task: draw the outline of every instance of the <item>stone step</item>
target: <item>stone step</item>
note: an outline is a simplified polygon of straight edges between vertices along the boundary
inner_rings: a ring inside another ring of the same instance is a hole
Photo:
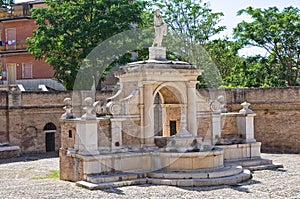
[[[147,184],[164,185],[176,186],[189,187],[196,186],[194,187],[203,186],[209,186],[226,185],[230,185],[242,182],[247,180],[251,178],[251,174],[249,170],[244,170],[240,173],[235,175],[218,178],[208,178],[202,179],[198,178],[188,179],[169,179],[163,178],[165,179],[155,178],[141,178],[137,179],[125,180],[113,182],[109,182],[95,183],[84,181],[80,181],[76,182],[76,185],[82,187],[92,190],[100,189],[113,188],[124,186],[135,185]]]
[[[267,170],[272,170],[280,168],[284,168],[282,164],[278,163],[274,163],[270,164],[266,164],[262,165],[252,166],[244,167],[251,171]]]
[[[87,181],[93,183],[99,183],[114,182],[121,181],[132,180],[141,178],[145,178],[147,177],[147,173],[121,173],[121,174],[103,175],[87,175]]]
[[[170,179],[202,179],[217,178],[229,176],[236,175],[242,172],[243,170],[241,166],[229,166],[220,169],[214,170],[209,170],[205,171],[201,170],[195,171],[182,171],[178,172],[166,171],[162,171],[152,172],[148,174],[148,177],[152,178],[156,178],[165,179],[163,178]]]
[[[124,173],[109,175],[87,175],[87,179],[86,179],[88,182],[97,183],[114,182],[119,181],[130,180],[149,177],[150,178],[156,178],[179,179],[212,178],[216,178],[234,175],[241,173],[243,169],[242,168],[241,166],[229,166],[223,168],[212,170],[207,170],[185,171],[158,171],[147,173]]]
[[[76,182],[76,185],[80,187],[86,188],[90,190],[96,190],[109,188],[113,188],[125,186],[136,185],[147,184],[147,178],[142,178],[138,179],[126,180],[114,182],[95,183],[93,183],[85,181],[80,181]]]
[[[244,159],[234,160],[226,161],[225,160],[224,165],[228,166],[229,165],[237,165],[245,167],[255,166],[262,165],[272,164],[272,160],[260,158],[256,158],[254,159]]]
[[[193,187],[212,186],[227,185],[231,185],[239,183],[247,180],[251,178],[251,174],[249,170],[242,170],[244,171],[236,175],[218,178],[196,179],[156,179],[152,178],[148,179],[148,184],[163,185],[178,186],[185,187]]]
[[[241,167],[237,167],[235,168],[231,168],[227,170],[231,171],[226,174],[234,174],[229,176],[217,177],[218,175],[217,173],[222,171],[222,168],[214,174],[214,178],[201,178],[201,176],[192,176],[192,178],[188,178],[184,177],[184,174],[188,174],[181,171],[182,175],[177,176],[173,175],[169,172],[164,174],[171,174],[169,175],[160,175],[164,173],[134,174],[122,174],[111,176],[111,178],[108,176],[104,177],[100,175],[89,176],[88,179],[94,181],[92,182],[86,181],[82,181],[76,182],[76,185],[82,187],[92,190],[99,189],[114,188],[124,186],[134,185],[149,184],[161,185],[180,186],[207,186],[226,185],[230,185],[239,183],[247,180],[251,178],[251,174],[249,170],[241,170]],[[143,176],[148,175],[148,178]],[[192,171],[187,173],[193,173]],[[195,175],[198,172],[194,172]]]
[[[7,159],[16,157],[20,156],[20,154],[21,150],[19,146],[7,146],[7,143],[5,143],[0,146],[0,159]]]

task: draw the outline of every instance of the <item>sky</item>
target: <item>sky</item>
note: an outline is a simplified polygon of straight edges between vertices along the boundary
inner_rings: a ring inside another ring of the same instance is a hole
[[[219,25],[224,25],[228,28],[221,33],[220,37],[231,36],[233,31],[232,30],[238,23],[244,20],[249,21],[252,19],[248,15],[244,14],[241,16],[236,16],[237,12],[240,10],[251,6],[255,8],[265,8],[277,6],[281,10],[286,7],[291,6],[300,8],[300,0],[206,0],[210,3],[210,8],[215,12],[223,12],[224,14],[223,18]],[[252,48],[247,48],[240,50],[239,55],[249,56],[254,55],[259,53],[263,55],[267,52],[257,47],[250,47]]]
[[[243,20],[247,21],[252,20],[246,15],[236,16],[237,11],[245,8],[251,6],[255,8],[266,8],[276,6],[281,10],[285,7],[291,6],[300,8],[300,0],[202,0],[205,2],[209,2],[211,8],[213,12],[223,12],[224,14],[223,18],[219,25],[224,25],[228,28],[220,34],[218,37],[231,36],[232,30],[237,24]],[[263,54],[267,52],[257,48],[248,48],[240,51],[238,54],[248,56],[253,55],[258,53]],[[25,2],[31,0],[15,0],[15,3]]]

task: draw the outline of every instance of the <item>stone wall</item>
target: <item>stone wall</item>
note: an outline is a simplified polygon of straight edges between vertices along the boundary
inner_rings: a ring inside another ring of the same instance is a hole
[[[34,91],[30,92],[8,91],[0,91],[0,143],[10,142],[10,144],[20,146],[22,152],[45,152],[45,134],[44,129],[47,123],[53,123],[57,129],[55,133],[55,150],[60,149],[60,127],[59,118],[65,111],[61,108],[64,106],[63,102],[64,98],[77,96],[78,100],[82,102],[89,93],[84,93],[72,95],[72,92],[40,92]],[[275,152],[300,153],[300,135],[299,131],[300,127],[300,87],[294,88],[275,88],[253,89],[225,89],[227,107],[228,111],[237,111],[241,109],[240,104],[245,101],[252,103],[250,107],[257,115],[255,118],[255,137],[257,141],[262,142],[262,151],[267,152]],[[203,122],[199,122],[198,134],[205,136],[209,130],[210,126],[209,118],[201,117]],[[103,136],[107,139],[103,145],[108,146],[110,137],[108,132],[110,127],[109,121],[101,121],[99,124],[103,132]],[[229,124],[233,123],[234,118],[228,117],[225,121],[223,131],[228,133],[237,131],[235,129],[231,129]],[[139,144],[135,138],[137,136],[123,136],[123,143]],[[96,100],[104,99],[112,95],[109,93],[97,93],[95,97]],[[126,129],[126,135],[135,135],[135,129],[131,130],[129,126]],[[80,118],[82,106],[76,106],[77,111],[76,116]],[[201,90],[201,94],[209,96],[207,90]]]
[[[262,151],[265,152],[294,153],[300,153],[300,87],[295,87],[293,88],[262,88],[240,89],[225,89],[227,108],[229,112],[236,112],[243,108],[239,105],[245,101],[251,103],[250,109],[251,109],[256,113],[255,122],[255,138],[257,141],[262,143]],[[234,131],[234,129],[229,129],[227,124],[225,127],[227,132]],[[207,90],[201,90],[201,93],[208,96]]]
[[[84,92],[52,91],[47,92],[37,91],[30,91],[22,92],[15,90],[16,91],[9,90],[11,91],[0,91],[0,143],[5,143],[9,142],[10,145],[15,145],[20,147],[23,153],[40,152],[46,152],[46,133],[50,133],[47,131],[47,124],[52,124],[55,126],[56,130],[50,132],[54,132],[55,152],[61,147],[61,132],[59,119],[64,112],[63,108],[64,104],[63,100],[68,97],[74,98],[74,106],[77,118],[82,115],[82,102],[85,97],[90,96],[98,100],[104,99],[111,96],[111,92],[99,93]]]
[[[100,148],[105,149],[110,149],[111,147],[111,121],[108,119],[100,119],[99,123],[98,124],[98,144]]]
[[[22,152],[46,152],[46,133],[48,133],[47,124],[53,125],[54,140],[53,143],[55,150],[58,150],[60,146],[60,131],[59,118],[64,111],[62,110],[64,98],[69,96],[70,92],[30,92],[8,91],[2,91],[0,97],[0,122],[0,142],[8,142],[12,145],[20,146]]]
[[[7,117],[8,111],[6,107],[7,107],[8,102],[8,93],[4,91],[0,91],[0,143],[6,143],[8,142],[7,123]]]

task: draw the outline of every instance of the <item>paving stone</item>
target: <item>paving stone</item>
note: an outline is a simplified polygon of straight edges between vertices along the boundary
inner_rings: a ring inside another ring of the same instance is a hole
[[[105,189],[92,191],[78,187],[73,182],[63,181],[53,178],[37,179],[37,177],[44,177],[50,174],[55,170],[59,170],[59,158],[48,157],[46,160],[44,157],[26,157],[7,160],[0,160],[0,198],[17,199],[22,198],[26,199],[39,198],[106,198],[110,199],[117,198],[123,199],[128,198],[134,199],[147,198],[186,198],[190,199],[201,198],[222,198],[229,199],[233,198],[240,199],[269,198],[277,198],[281,199],[290,198],[300,198],[300,191],[299,187],[300,181],[300,156],[297,154],[262,154],[264,158],[271,159],[275,162],[284,163],[284,169],[272,170],[254,171],[252,179],[235,185],[227,185],[200,187],[182,187],[146,184],[142,185],[134,185],[117,188],[108,187]],[[194,186],[196,182],[194,179]]]

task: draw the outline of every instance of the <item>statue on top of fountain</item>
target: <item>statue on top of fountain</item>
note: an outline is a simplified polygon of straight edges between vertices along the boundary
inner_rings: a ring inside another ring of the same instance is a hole
[[[156,44],[157,47],[161,47],[162,43],[163,36],[166,36],[167,32],[167,26],[164,22],[163,20],[159,9],[158,8],[155,12],[154,17],[154,23],[155,33],[155,37],[152,46],[153,48]]]

